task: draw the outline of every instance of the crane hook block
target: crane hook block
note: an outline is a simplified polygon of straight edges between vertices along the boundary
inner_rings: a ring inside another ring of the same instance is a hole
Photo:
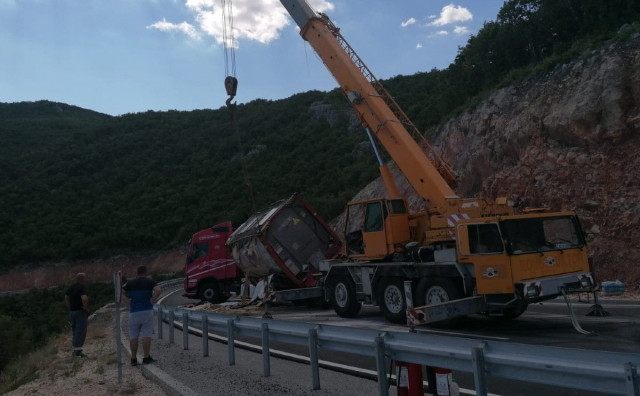
[[[229,96],[234,97],[236,94],[238,82],[236,78],[232,76],[227,76],[224,81],[224,83],[227,93]]]

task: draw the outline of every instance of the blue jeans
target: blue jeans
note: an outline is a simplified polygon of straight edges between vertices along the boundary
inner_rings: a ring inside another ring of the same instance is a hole
[[[72,332],[72,345],[74,353],[80,353],[84,344],[86,336],[88,324],[88,319],[89,313],[84,310],[75,310],[70,312],[70,316]]]

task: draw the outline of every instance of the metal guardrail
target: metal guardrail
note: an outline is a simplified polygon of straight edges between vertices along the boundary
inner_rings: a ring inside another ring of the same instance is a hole
[[[181,308],[168,308],[155,305],[154,310],[158,323],[158,338],[163,338],[162,323],[167,322],[181,325],[182,329],[198,329],[203,335],[212,332],[226,333],[229,365],[235,365],[235,336],[243,336],[261,340],[264,376],[270,376],[270,355],[269,342],[273,341],[308,347],[313,390],[320,388],[319,376],[318,349],[337,351],[375,358],[376,362],[380,396],[388,396],[387,369],[390,360],[450,369],[473,374],[477,396],[487,395],[487,377],[493,377],[582,390],[595,391],[615,395],[640,396],[640,353],[623,353],[532,345],[423,334],[384,331],[246,317],[189,310]],[[208,337],[203,337],[203,354],[208,355]],[[175,287],[178,281],[162,282],[163,288]],[[183,331],[183,346],[188,350],[188,332]],[[170,338],[172,342],[174,326],[170,326]]]
[[[163,290],[172,290],[183,285],[184,279],[185,278],[175,278],[177,279],[173,279],[157,283],[162,287]]]

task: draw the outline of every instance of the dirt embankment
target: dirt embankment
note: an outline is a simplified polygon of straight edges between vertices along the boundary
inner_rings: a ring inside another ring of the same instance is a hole
[[[119,395],[152,396],[165,394],[160,386],[145,377],[139,367],[133,367],[128,364],[129,355],[123,351],[122,362],[122,374],[119,382],[117,365],[118,361],[114,338],[115,320],[113,304],[96,311],[91,317],[83,352],[88,356],[83,358],[72,357],[70,351],[70,332],[59,335],[43,348],[30,354],[24,358],[25,369],[19,375],[29,376],[27,373],[35,373],[36,378],[3,395],[10,396],[37,395],[46,396],[79,395],[106,396]]]
[[[14,270],[0,275],[0,292],[8,292],[24,290],[32,288],[44,288],[72,283],[76,273],[81,272],[87,273],[89,282],[107,282],[112,281],[114,272],[120,270],[124,277],[135,277],[136,269],[139,265],[146,265],[149,273],[154,275],[178,273],[183,270],[186,255],[183,249],[172,250],[150,254],[122,254],[109,258],[75,262],[59,262],[35,268]]]

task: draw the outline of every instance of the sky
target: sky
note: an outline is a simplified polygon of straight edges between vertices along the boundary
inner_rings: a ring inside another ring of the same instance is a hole
[[[232,45],[235,55],[235,75],[238,80],[236,103],[247,103],[256,99],[277,100],[310,90],[330,91],[338,86],[313,50],[300,36],[298,28],[278,0],[215,0],[0,0],[0,103],[46,100],[60,102],[115,116],[148,111],[215,109],[222,107],[228,97],[224,87],[224,79],[234,66],[225,57]],[[445,68],[454,60],[459,48],[488,21],[494,20],[505,0],[307,0],[314,10],[327,14],[351,46],[378,79]],[[227,51],[224,45],[223,3],[232,9],[234,43],[229,41],[231,31],[227,29]]]

